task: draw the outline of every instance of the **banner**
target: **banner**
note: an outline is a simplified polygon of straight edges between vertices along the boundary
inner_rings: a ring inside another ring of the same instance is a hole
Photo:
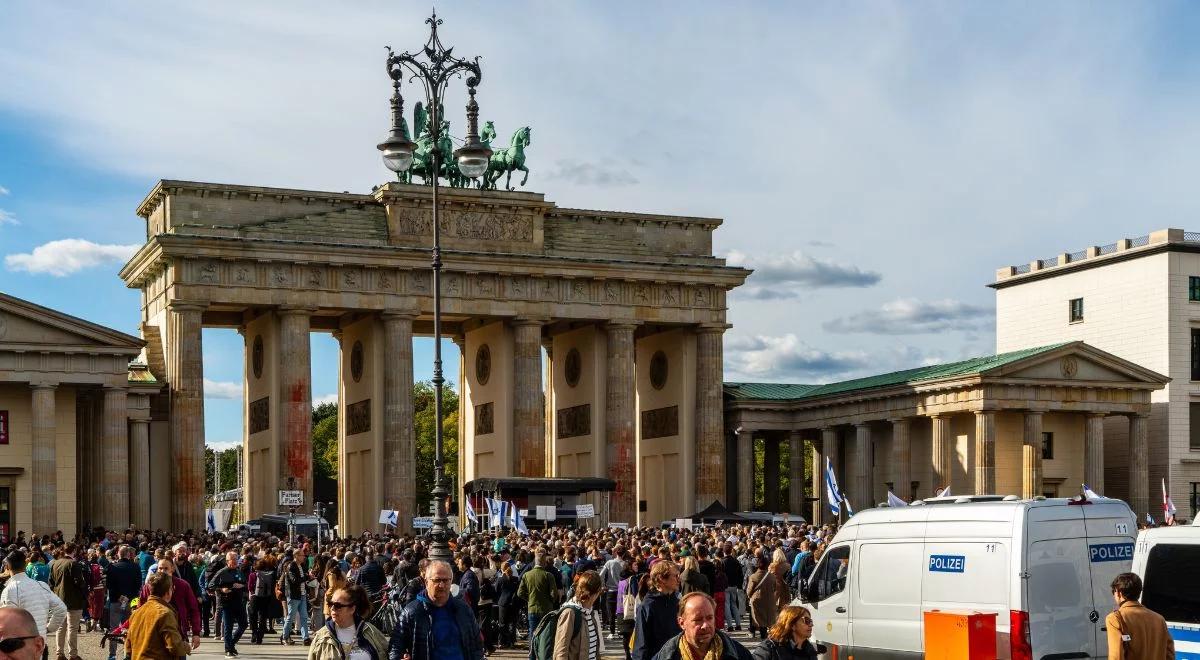
[[[595,516],[593,504],[581,504],[576,506],[576,518],[591,518]]]
[[[689,518],[679,518],[675,520],[675,527],[679,529],[685,529],[689,530],[692,529],[693,521]]]
[[[547,506],[543,505],[538,505],[536,508],[536,518],[545,521],[552,521],[556,520],[556,507],[552,505]]]
[[[394,527],[398,525],[398,511],[394,510],[381,510],[379,516],[379,524],[389,525]]]
[[[431,529],[432,527],[433,517],[413,517],[413,529]]]

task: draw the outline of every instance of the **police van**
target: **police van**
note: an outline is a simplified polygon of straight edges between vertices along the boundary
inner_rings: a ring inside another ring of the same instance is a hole
[[[857,513],[842,526],[823,555],[799,598],[813,612],[813,637],[830,648],[826,659],[923,658],[923,612],[933,610],[996,613],[998,657],[1014,660],[1107,658],[1104,616],[1113,609],[1110,584],[1115,576],[1130,569],[1137,529],[1134,515],[1125,503],[1116,499],[1084,500],[1054,499],[1018,500],[1015,496],[935,497],[906,507],[869,509]]]
[[[1200,660],[1200,528],[1194,520],[1192,526],[1174,526],[1143,530],[1138,537],[1133,560],[1133,571],[1143,579],[1142,604],[1166,618],[1175,645],[1176,657]]]

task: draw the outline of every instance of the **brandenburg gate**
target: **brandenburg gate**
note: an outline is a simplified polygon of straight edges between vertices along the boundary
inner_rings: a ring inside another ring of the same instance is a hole
[[[443,187],[439,194],[443,260],[443,328],[460,346],[460,478],[519,476],[605,476],[617,482],[607,513],[612,522],[655,524],[723,499],[726,491],[722,418],[722,339],[726,324],[726,294],[750,274],[711,254],[717,219],[560,208],[537,193]],[[206,327],[236,328],[244,337],[244,492],[247,517],[275,511],[277,489],[301,489],[312,503],[310,332],[331,332],[339,341],[339,520],[345,533],[374,528],[380,509],[398,509],[403,525],[416,515],[412,337],[432,333],[431,269],[432,197],[430,187],[390,182],[367,195],[177,181],[160,181],[137,209],[146,224],[146,243],[120,272],[129,287],[141,289],[142,327],[149,367],[168,386],[172,529],[204,527],[204,404],[201,330]]]

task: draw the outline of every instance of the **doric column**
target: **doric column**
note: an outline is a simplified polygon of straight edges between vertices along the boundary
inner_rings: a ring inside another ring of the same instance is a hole
[[[1105,413],[1089,413],[1086,418],[1085,425],[1084,454],[1084,476],[1086,485],[1097,493],[1103,495],[1105,491],[1104,476],[1104,423]]]
[[[170,389],[171,460],[174,472],[172,479],[171,525],[175,531],[204,530],[205,467],[203,378],[202,355],[202,305],[177,302],[170,304],[170,312],[168,349],[171,359],[168,378]],[[110,498],[106,492],[101,499],[106,501]]]
[[[129,467],[130,501],[132,524],[139,529],[151,529],[150,481],[147,477],[150,473],[149,418],[131,418],[130,423],[130,444]]]
[[[616,490],[610,495],[610,522],[625,522],[633,525],[638,522],[636,457],[636,402],[634,352],[634,332],[636,324],[629,322],[610,322],[605,326],[606,338],[606,407],[605,416],[606,466],[609,477],[616,482]]]
[[[1130,467],[1129,488],[1130,504],[1137,518],[1141,520],[1149,510],[1148,438],[1149,424],[1149,416],[1145,414],[1135,414],[1129,416],[1129,447]]]
[[[1042,441],[1043,413],[1039,411],[1029,411],[1024,414],[1024,430],[1022,452],[1022,499],[1031,499],[1042,494],[1043,473],[1042,468]]]
[[[873,493],[871,452],[872,454],[871,429],[868,423],[855,424],[855,460],[853,468],[852,492],[848,495],[852,498],[854,511],[859,511],[874,506],[875,502]]]
[[[282,431],[278,477],[280,489],[303,491],[305,511],[313,505],[311,428],[312,412],[310,345],[311,315],[314,309],[288,307],[277,310],[279,325],[279,412]]]
[[[416,515],[415,491],[416,487],[414,430],[412,321],[415,317],[412,313],[386,312],[382,314],[383,336],[383,477],[383,508],[397,511],[402,531],[408,531],[412,517]]]
[[[996,413],[992,410],[975,411],[976,424],[975,445],[975,495],[994,494],[996,490],[996,465],[995,461],[996,439]]]
[[[554,381],[553,340],[549,336],[542,339],[542,347],[545,351],[545,373],[544,380],[546,391],[543,397],[544,401],[544,434],[543,447],[545,456],[544,461],[544,477],[553,477],[556,463],[554,430],[555,418],[555,392]],[[588,474],[592,474],[592,467],[588,466]]]
[[[131,476],[129,460],[127,394],[127,389],[119,387],[105,387],[103,401],[103,437],[100,469],[96,471],[96,476],[103,481],[102,518],[101,523],[108,529],[125,529],[130,523],[130,500],[129,485]],[[148,478],[147,474],[132,476],[143,479]]]
[[[821,436],[813,441],[812,447],[811,488],[813,499],[810,522],[819,524],[829,519],[828,511],[825,498],[824,469],[824,459],[823,455],[824,443],[824,432],[822,431]]]
[[[796,515],[803,515],[805,489],[804,472],[804,460],[805,462],[803,435],[800,430],[792,430],[789,435],[789,490],[788,513]]]
[[[742,427],[738,427],[736,440],[738,500],[736,504],[738,510],[747,511],[754,510],[754,463],[753,430]]]
[[[514,476],[525,477],[541,477],[545,475],[544,430],[542,391],[542,378],[540,366],[541,335],[543,321],[539,319],[518,318],[512,321],[514,333],[514,366],[513,418]]]
[[[947,489],[951,484],[953,474],[952,470],[953,442],[949,415],[941,414],[930,415],[931,423],[931,454],[934,482],[931,495],[935,495],[939,489]]]
[[[840,493],[845,497],[846,482],[845,475],[841,467],[841,460],[842,456],[839,433],[836,427],[827,427],[821,429],[822,445],[826,460],[832,467]],[[828,506],[828,494],[823,505],[827,520],[836,520]],[[821,465],[822,475],[824,475],[825,466]]]
[[[892,453],[894,493],[903,500],[910,501],[914,496],[911,485],[911,448],[910,421],[905,418],[896,418],[891,420],[892,424]]]
[[[780,488],[780,439],[772,434],[765,437],[764,456],[764,508],[768,511],[775,513],[779,512]]]
[[[463,486],[467,481],[467,473],[466,468],[468,460],[474,461],[473,453],[468,453],[474,451],[473,445],[468,445],[465,430],[465,411],[467,403],[467,395],[465,385],[467,376],[466,375],[465,335],[456,335],[451,337],[459,352],[458,389],[458,411],[457,434],[459,441],[459,450],[457,454],[457,463],[458,469],[454,486],[455,490],[459,497],[463,497]],[[464,513],[460,522],[465,530],[465,507],[459,507]]]
[[[33,384],[32,389],[32,434],[31,463],[33,514],[33,531],[35,535],[52,534],[58,530],[57,507],[58,502],[56,460],[56,384]]]
[[[723,422],[723,336],[726,326],[722,324],[711,326],[707,325],[696,328],[696,356],[695,454],[697,466],[694,504],[697,511],[721,498],[725,491],[724,446],[722,434]]]

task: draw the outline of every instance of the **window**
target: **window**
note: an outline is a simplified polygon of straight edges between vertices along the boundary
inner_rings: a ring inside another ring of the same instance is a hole
[[[1084,321],[1083,298],[1077,298],[1069,300],[1069,322],[1074,323]]]
[[[1189,276],[1189,301],[1200,301],[1200,276]]]
[[[1049,460],[1054,458],[1054,436],[1053,432],[1042,432],[1042,460]]]
[[[849,559],[850,545],[845,545],[833,549],[825,553],[821,563],[810,578],[810,600],[820,601],[841,592],[845,589],[849,566]]]
[[[1200,328],[1191,328],[1191,380],[1200,380]]]
[[[1146,607],[1161,615],[1171,623],[1200,624],[1200,572],[1193,569],[1200,564],[1200,545],[1169,544],[1159,543],[1151,549],[1147,559],[1142,602]]]
[[[1189,406],[1189,448],[1192,450],[1200,450],[1200,402],[1191,402]]]

